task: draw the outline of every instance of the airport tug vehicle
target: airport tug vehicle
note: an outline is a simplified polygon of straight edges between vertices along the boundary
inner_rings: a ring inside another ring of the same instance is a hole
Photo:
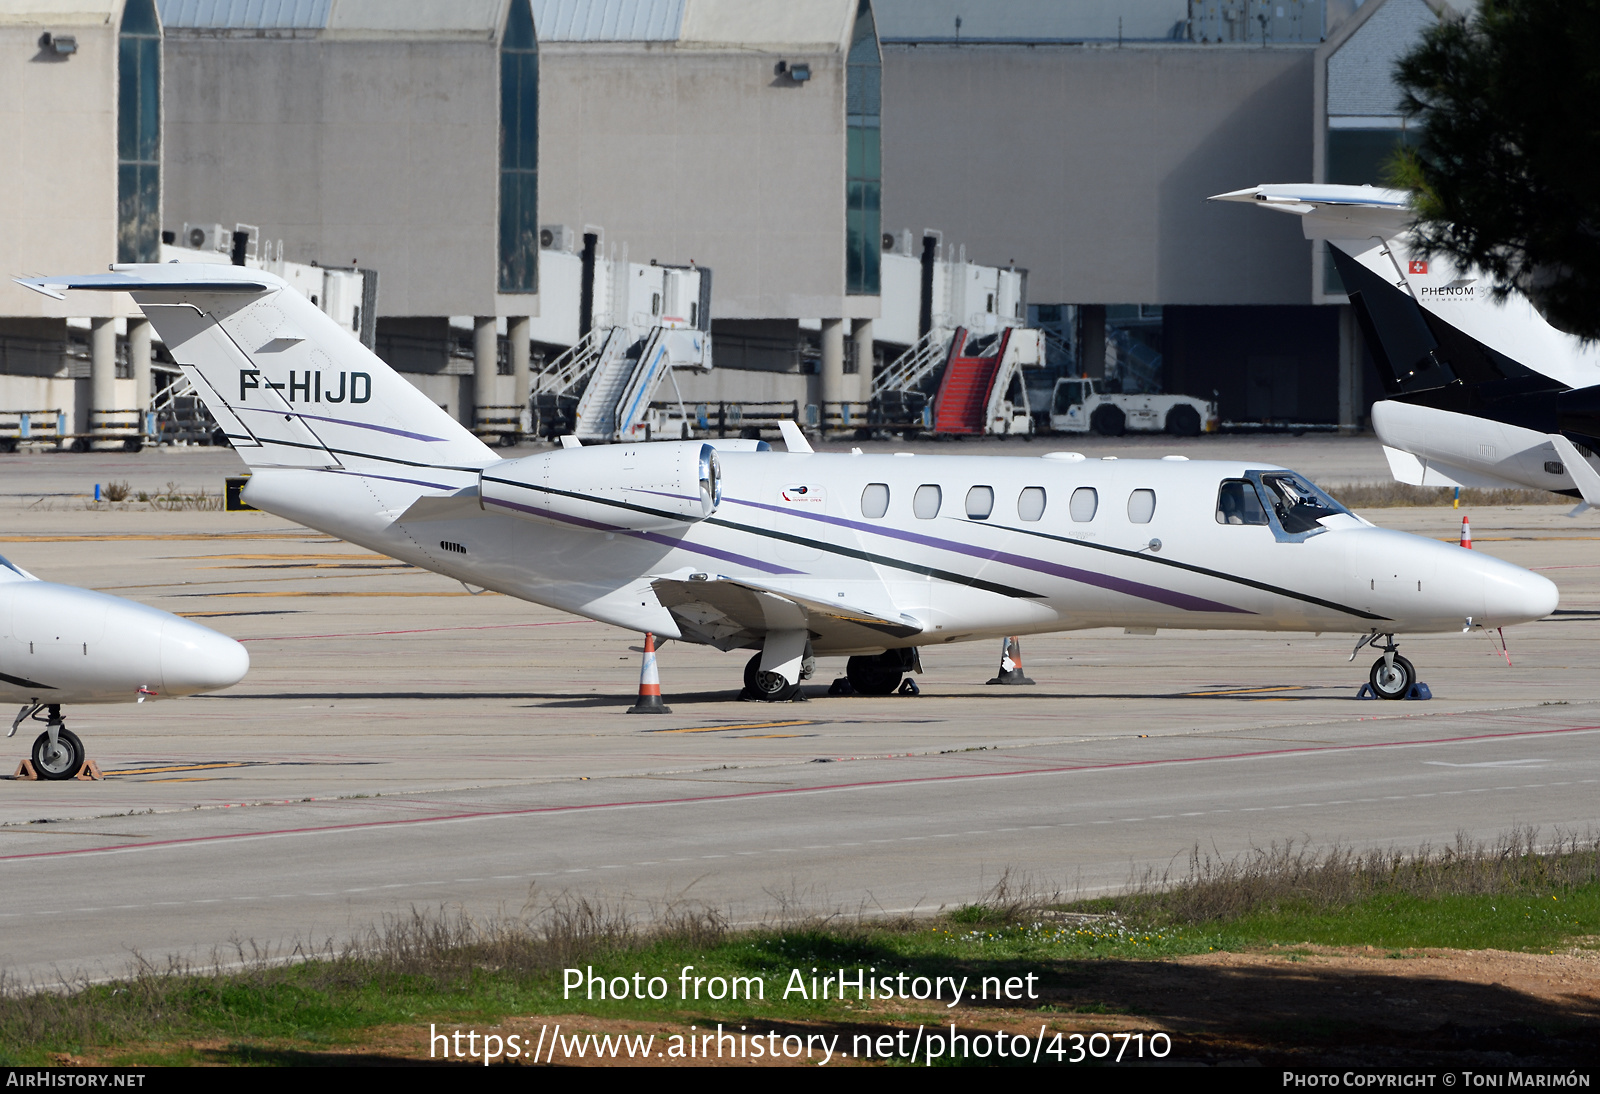
[[[75,290],[130,291],[253,473],[244,499],[262,509],[449,577],[632,630],[728,650],[753,650],[743,676],[748,698],[778,701],[795,697],[819,656],[846,656],[850,682],[868,695],[892,692],[926,648],[955,642],[1097,627],[1348,632],[1384,651],[1369,673],[1374,692],[1402,699],[1416,671],[1397,651],[1401,635],[1501,627],[1545,617],[1558,601],[1551,581],[1486,554],[1373,526],[1289,469],[1251,462],[1093,459],[1069,452],[1013,457],[814,452],[793,423],[785,423],[786,452],[754,440],[682,441],[583,447],[569,437],[561,448],[505,461],[309,302],[272,275],[243,267],[116,265],[109,274],[21,280],[50,296]]]

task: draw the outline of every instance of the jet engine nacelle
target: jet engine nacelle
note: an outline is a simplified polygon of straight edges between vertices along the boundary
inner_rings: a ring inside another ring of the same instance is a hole
[[[654,531],[681,528],[712,515],[721,500],[721,471],[716,451],[710,444],[694,441],[567,448],[499,463],[480,472],[479,504],[523,517],[588,528]]]

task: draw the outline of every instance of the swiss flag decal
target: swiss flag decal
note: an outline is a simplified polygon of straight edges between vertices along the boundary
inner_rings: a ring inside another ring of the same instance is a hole
[[[1424,260],[1418,260],[1414,259],[1409,261],[1409,266],[1408,273],[1415,275],[1426,275],[1428,272],[1428,263]]]

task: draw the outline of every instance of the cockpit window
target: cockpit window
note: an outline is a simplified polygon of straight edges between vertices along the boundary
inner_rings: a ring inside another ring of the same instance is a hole
[[[1269,521],[1254,484],[1247,480],[1225,480],[1220,487],[1216,519],[1219,524],[1238,525],[1267,525]]]
[[[0,566],[15,573],[19,576],[24,576],[21,570],[19,569],[7,559],[0,555]]]
[[[1303,478],[1292,473],[1275,472],[1261,474],[1261,481],[1280,524],[1286,533],[1295,534],[1318,530],[1320,519],[1339,514],[1348,514],[1348,510]]]

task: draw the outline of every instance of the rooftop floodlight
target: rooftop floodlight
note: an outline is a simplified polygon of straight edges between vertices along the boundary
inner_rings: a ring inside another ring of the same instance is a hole
[[[77,43],[74,35],[53,35],[49,32],[45,32],[41,37],[38,44],[41,48],[62,55],[69,55],[77,52]]]
[[[803,83],[807,81],[811,78],[811,67],[808,62],[789,65],[789,74],[791,79],[797,83]]]

